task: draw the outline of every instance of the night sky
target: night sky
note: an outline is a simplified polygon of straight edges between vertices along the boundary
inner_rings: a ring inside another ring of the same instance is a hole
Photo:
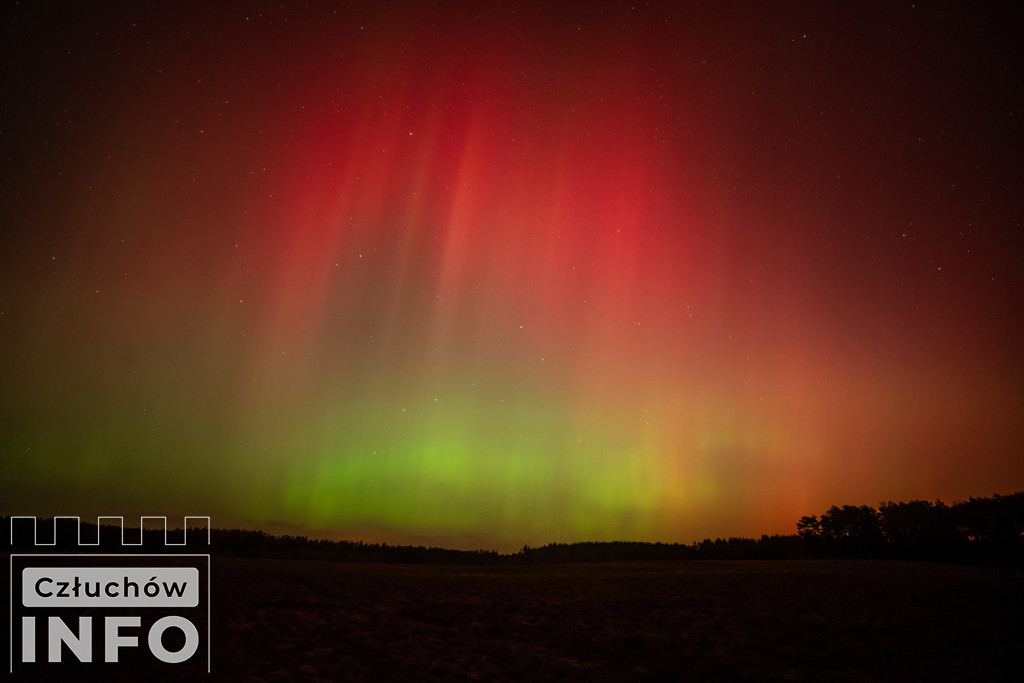
[[[0,513],[45,515],[211,515],[215,524],[366,540],[508,550],[551,542],[610,540],[678,541],[795,532],[795,520],[834,505],[940,498],[946,502],[1024,489],[1024,199],[1024,72],[1015,52],[1024,23],[1013,3],[387,3],[4,3],[0,9],[0,402]]]

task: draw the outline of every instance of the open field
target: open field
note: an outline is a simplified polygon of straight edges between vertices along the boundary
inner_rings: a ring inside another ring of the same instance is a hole
[[[554,565],[523,567],[400,566],[230,559],[216,559],[214,577],[214,672],[281,680],[299,675],[371,679],[393,677],[478,677],[482,679],[683,677],[692,679],[871,680],[1001,679],[1017,669],[1024,632],[1020,612],[1024,590],[1021,572],[949,565],[869,562],[765,562]]]
[[[1024,634],[1024,572],[1006,569],[918,563],[839,561],[616,563],[486,567],[364,564],[214,557],[212,586],[213,680],[354,680],[478,678],[482,680],[561,679],[804,680],[1005,680],[1018,671]]]

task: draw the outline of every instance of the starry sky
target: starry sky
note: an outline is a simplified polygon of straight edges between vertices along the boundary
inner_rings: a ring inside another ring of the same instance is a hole
[[[352,539],[506,550],[551,542],[626,540],[691,542],[706,537],[793,533],[796,519],[831,506],[921,498],[951,501],[1024,489],[1024,266],[1021,262],[1023,73],[1014,48],[1023,23],[1019,8],[958,2],[792,3],[503,2],[480,3],[4,3],[0,13],[0,212],[0,511],[11,515],[211,515],[215,524]]]

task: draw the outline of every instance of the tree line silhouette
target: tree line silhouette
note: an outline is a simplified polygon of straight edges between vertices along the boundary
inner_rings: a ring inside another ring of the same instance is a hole
[[[705,540],[691,544],[636,542],[601,542],[555,543],[535,548],[526,545],[516,553],[453,550],[445,548],[329,540],[237,529],[211,529],[208,547],[204,528],[188,535],[188,545],[164,546],[164,530],[127,530],[126,537],[141,539],[141,545],[121,547],[121,528],[81,524],[81,538],[98,540],[100,545],[78,546],[78,524],[72,520],[39,520],[39,541],[55,552],[175,552],[209,552],[214,555],[370,562],[484,565],[623,561],[851,558],[931,560],[1024,566],[1024,491],[1006,495],[970,499],[950,505],[919,500],[883,503],[878,507],[845,505],[833,506],[821,514],[801,517],[796,523],[797,534]],[[13,552],[35,551],[32,523],[24,520],[15,525],[11,537]],[[183,543],[185,537],[179,529],[169,535],[170,542]],[[3,530],[10,531],[11,518],[3,517]]]
[[[1024,491],[1013,494],[971,499],[949,505],[936,501],[885,502],[876,509],[869,506],[833,506],[823,514],[800,517],[797,523],[798,535],[806,549],[820,556],[865,557],[894,557],[912,559],[934,559],[975,560],[1021,563],[1024,528]]]

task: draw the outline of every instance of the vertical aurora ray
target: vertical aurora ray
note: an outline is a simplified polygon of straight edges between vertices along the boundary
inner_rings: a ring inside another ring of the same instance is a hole
[[[985,153],[940,136],[988,109],[936,107],[948,90],[917,57],[871,28],[819,15],[805,34],[877,39],[881,57],[919,78],[921,101],[909,101],[897,77],[878,72],[867,55],[842,54],[769,16],[748,22],[738,10],[638,10],[611,5],[590,14],[527,6],[469,15],[388,5],[386,11],[266,10],[249,16],[210,7],[178,21],[132,9],[84,35],[58,24],[52,47],[96,58],[50,57],[62,68],[33,73],[34,46],[17,40],[23,83],[6,115],[17,127],[5,220],[15,228],[2,279],[6,467],[23,484],[10,501],[63,500],[52,512],[109,513],[109,505],[198,508],[229,523],[297,528],[342,536],[512,548],[551,541],[632,539],[688,542],[704,536],[789,532],[795,518],[834,503],[979,495],[1023,485],[1019,325],[1008,321],[1021,285],[1001,231],[1021,209],[997,187],[958,176],[966,158],[989,175],[1020,170],[993,142]],[[920,158],[911,134],[945,140],[941,162]],[[13,12],[9,25],[40,28],[43,19]],[[916,23],[922,45],[936,36]]]

